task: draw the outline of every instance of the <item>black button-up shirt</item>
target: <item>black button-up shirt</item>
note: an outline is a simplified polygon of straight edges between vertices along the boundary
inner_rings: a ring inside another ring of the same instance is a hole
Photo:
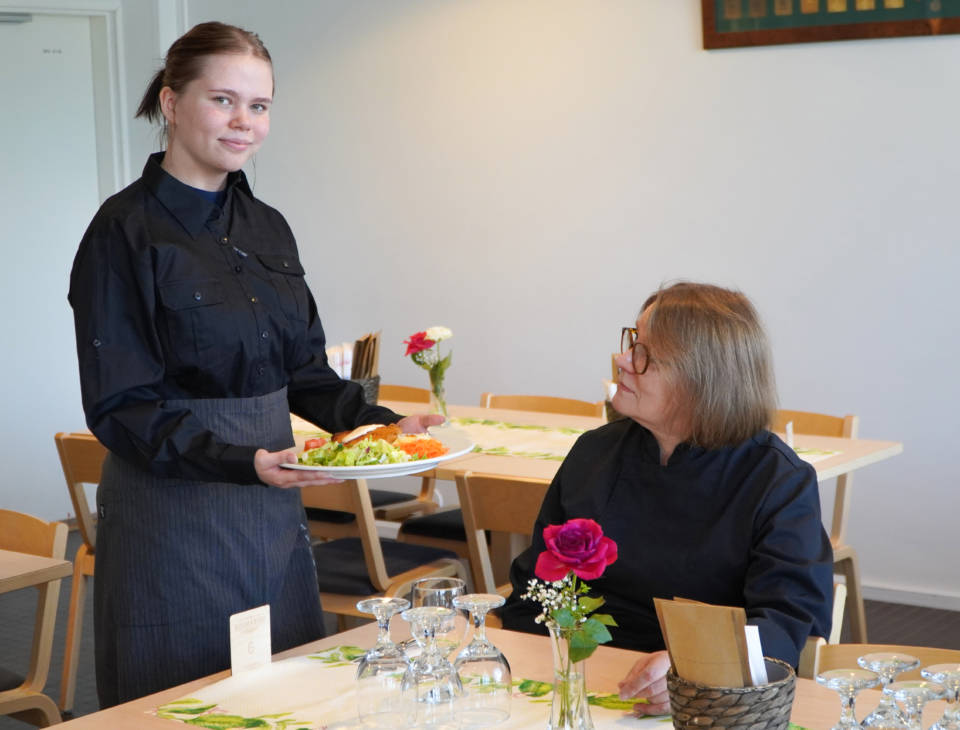
[[[816,471],[772,433],[764,431],[736,446],[707,450],[686,444],[678,445],[665,465],[660,464],[660,448],[652,433],[630,419],[622,419],[582,435],[564,461],[546,495],[535,526],[532,546],[515,560],[510,571],[514,590],[503,610],[503,628],[534,632],[539,603],[520,599],[534,573],[537,556],[544,550],[543,528],[575,518],[593,518],[618,545],[618,558],[599,579],[588,581],[593,594],[605,597],[603,612],[612,614],[619,626],[611,629],[613,646],[653,652],[665,648],[652,598],[682,597],[719,605],[744,606],[749,624],[758,625],[764,655],[779,658],[795,666],[807,637],[830,635],[833,585],[831,544],[822,525]]]
[[[339,378],[326,361],[324,332],[299,259],[295,239],[282,214],[254,198],[242,172],[230,174],[222,208],[161,169],[162,152],[149,157],[141,178],[104,202],[88,228],[77,253],[71,275],[69,300],[74,310],[83,403],[88,426],[112,452],[156,474],[212,481],[257,482],[252,456],[260,444],[228,444],[203,427],[187,409],[167,407],[164,401],[195,398],[238,398],[262,395],[287,386],[291,411],[334,432],[365,423],[397,421],[399,416],[384,408],[366,405],[359,385]]]

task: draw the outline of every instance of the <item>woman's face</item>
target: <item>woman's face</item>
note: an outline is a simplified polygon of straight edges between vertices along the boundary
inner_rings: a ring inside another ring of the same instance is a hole
[[[651,352],[649,364],[644,374],[638,374],[633,367],[631,350],[619,355],[616,360],[620,373],[617,391],[612,400],[612,405],[619,413],[631,418],[647,428],[656,435],[672,433],[675,419],[671,417],[673,390],[666,378],[662,365],[657,360],[657,352]],[[637,322],[637,342],[647,344],[647,323],[650,309],[643,312]]]
[[[206,190],[218,190],[224,186],[227,173],[239,170],[257,150],[269,132],[269,113],[273,89],[272,66],[266,61],[250,54],[222,54],[206,58],[201,76],[190,82],[179,95],[166,86],[160,93],[161,108],[168,122],[169,144],[163,162],[164,169],[186,184]]]

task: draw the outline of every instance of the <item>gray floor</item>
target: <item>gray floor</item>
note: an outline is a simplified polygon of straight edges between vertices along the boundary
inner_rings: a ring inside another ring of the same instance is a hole
[[[865,603],[870,642],[943,647],[960,650],[960,612],[916,607],[873,601]],[[26,671],[30,656],[36,597],[34,590],[22,590],[0,596],[0,665],[22,674]],[[88,591],[81,644],[74,717],[98,710],[93,663],[92,582]],[[71,579],[65,579],[62,584],[53,654],[46,693],[56,701],[59,695]],[[21,730],[30,726],[8,717],[0,717],[0,730]],[[67,557],[71,559],[80,542],[78,533],[71,531],[68,543]],[[840,640],[849,642],[849,628],[845,626]],[[335,623],[331,620],[327,630],[335,630]]]

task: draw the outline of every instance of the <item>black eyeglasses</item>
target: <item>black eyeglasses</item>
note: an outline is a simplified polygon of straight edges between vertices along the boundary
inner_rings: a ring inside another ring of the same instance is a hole
[[[637,341],[637,329],[634,327],[623,327],[621,334],[621,353],[625,353],[630,349],[632,352],[632,365],[636,374],[642,375],[647,371],[651,359],[646,346],[642,343]]]

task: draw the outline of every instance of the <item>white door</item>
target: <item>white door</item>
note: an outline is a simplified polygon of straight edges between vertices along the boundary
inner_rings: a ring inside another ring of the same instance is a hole
[[[5,103],[0,118],[0,297],[4,333],[0,369],[0,465],[0,506],[54,519],[72,513],[53,440],[56,431],[83,429],[71,309],[66,300],[70,268],[77,245],[98,206],[98,186],[90,23],[86,16],[35,15],[31,22],[16,24],[0,23],[0,97]]]

